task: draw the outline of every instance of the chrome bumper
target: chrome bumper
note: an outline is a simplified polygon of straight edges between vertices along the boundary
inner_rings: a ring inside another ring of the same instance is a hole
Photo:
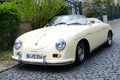
[[[12,55],[12,59],[18,62],[19,63],[31,64],[42,65],[46,66],[47,65],[54,65],[52,66],[57,65],[65,65],[73,63],[75,61],[72,59],[70,59],[60,60],[59,61],[57,60],[58,61],[52,60],[47,61],[45,60],[46,56],[43,57],[43,60],[34,60],[30,59],[32,60],[25,59],[21,59],[19,56],[18,58],[13,56]]]

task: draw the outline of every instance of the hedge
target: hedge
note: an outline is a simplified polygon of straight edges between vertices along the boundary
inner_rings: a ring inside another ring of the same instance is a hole
[[[11,2],[5,2],[2,4],[0,4],[0,51],[9,50],[7,49],[12,49],[12,47],[17,36],[18,30],[20,28],[18,28],[20,20],[18,15],[17,14],[17,8],[15,8]]]

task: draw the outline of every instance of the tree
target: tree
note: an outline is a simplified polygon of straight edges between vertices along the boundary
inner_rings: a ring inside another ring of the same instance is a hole
[[[47,22],[57,14],[59,13],[64,3],[62,0],[13,0],[13,1],[16,5],[17,6],[22,19],[24,19],[24,20],[32,23],[33,29],[40,28],[38,27],[43,27]]]

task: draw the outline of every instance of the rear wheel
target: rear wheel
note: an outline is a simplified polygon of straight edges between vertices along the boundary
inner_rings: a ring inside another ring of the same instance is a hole
[[[113,42],[112,37],[112,32],[109,31],[108,34],[106,44],[107,47],[110,47],[112,44],[112,40]]]
[[[83,42],[79,42],[77,46],[76,53],[76,60],[77,64],[81,64],[84,60],[85,59],[85,55],[86,51],[85,50],[85,46]]]

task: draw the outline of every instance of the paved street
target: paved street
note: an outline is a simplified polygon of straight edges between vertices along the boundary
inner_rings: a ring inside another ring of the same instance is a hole
[[[93,52],[92,53],[85,61],[84,64],[78,65],[73,65],[75,64],[65,66],[57,67],[47,67],[31,65],[20,65],[16,67],[1,73],[0,74],[0,80],[120,80],[120,22],[117,22],[117,24],[112,24],[113,28],[113,32],[115,33],[114,38],[113,46],[109,48],[101,47]]]

